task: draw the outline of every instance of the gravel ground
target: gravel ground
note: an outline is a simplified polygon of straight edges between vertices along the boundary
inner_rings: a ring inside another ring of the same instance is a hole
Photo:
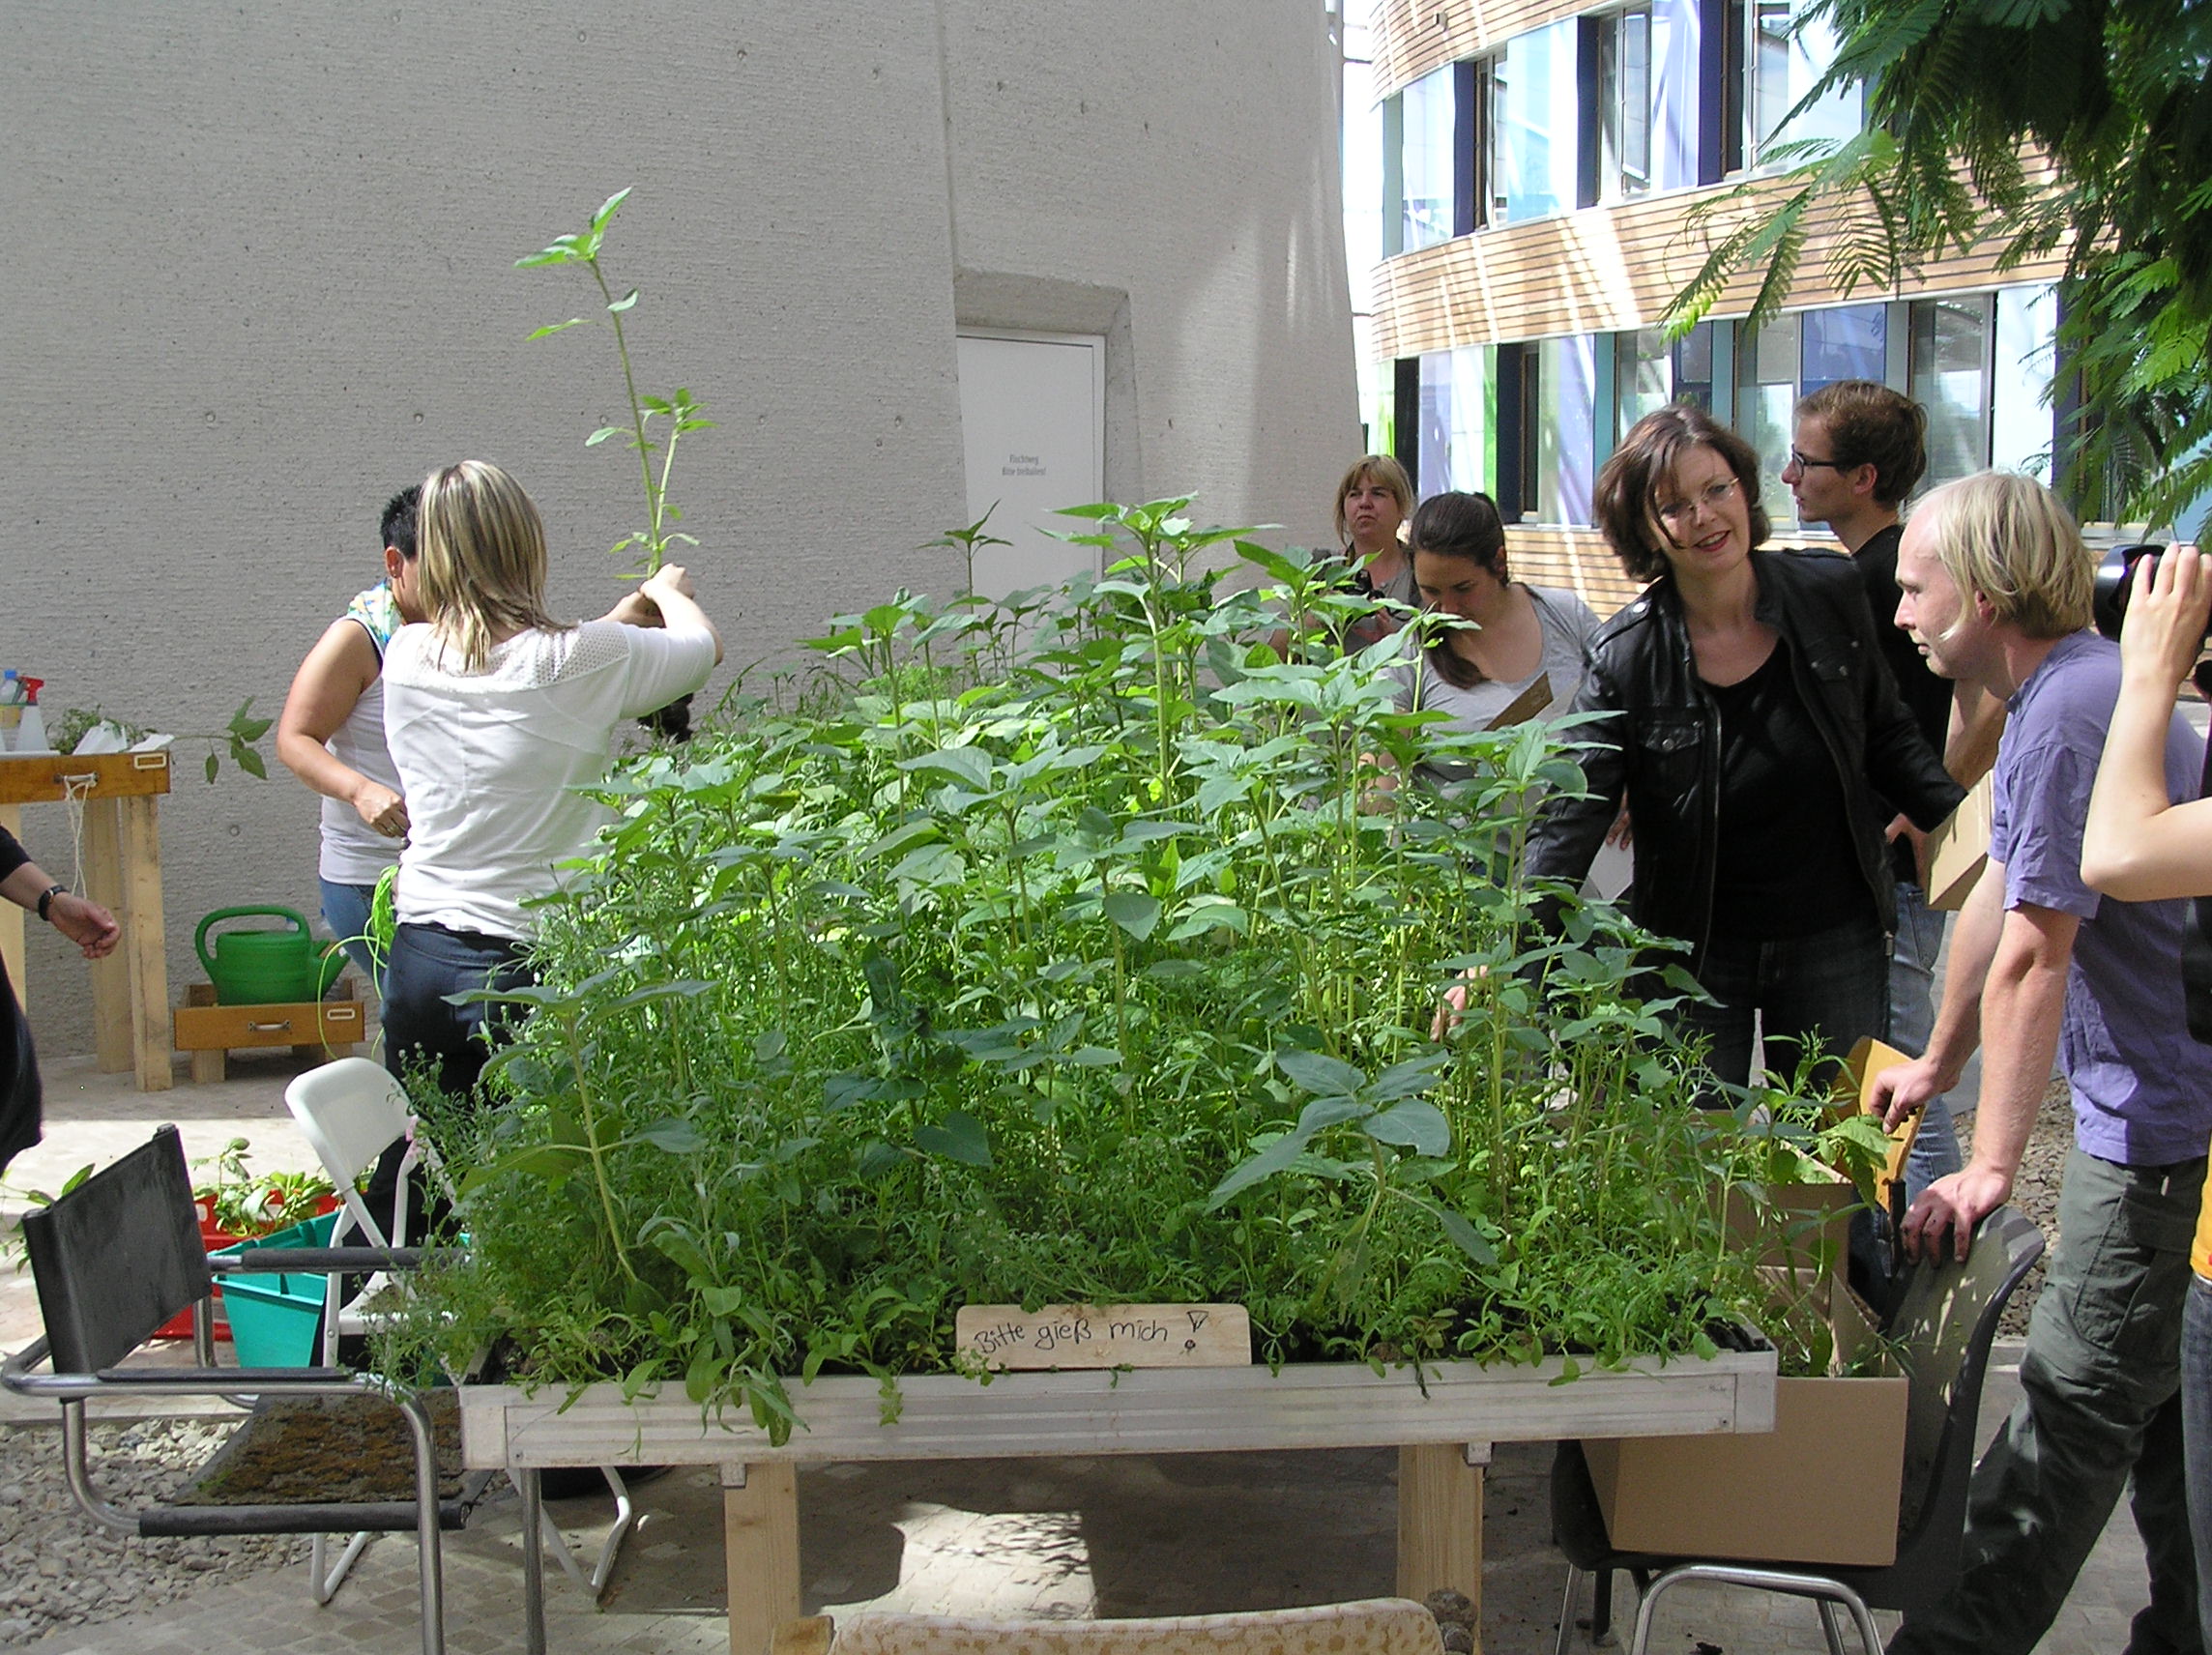
[[[65,1485],[60,1429],[47,1426],[0,1427],[0,1646],[23,1646],[62,1628],[110,1621],[180,1598],[217,1580],[252,1574],[306,1558],[310,1541],[299,1536],[243,1536],[216,1539],[129,1538],[98,1526],[76,1508]],[[91,1433],[95,1486],[112,1502],[125,1507],[155,1503],[212,1454],[235,1422],[221,1418],[93,1426]]]

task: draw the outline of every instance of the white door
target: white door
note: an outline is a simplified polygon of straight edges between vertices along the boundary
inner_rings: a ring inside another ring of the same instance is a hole
[[[1056,514],[1059,509],[1103,499],[1104,338],[1096,335],[961,333],[956,343],[965,445],[968,519],[973,522],[990,511],[987,532],[1012,543],[985,548],[975,559],[975,590],[996,597],[1018,590],[1061,582],[1081,569],[1098,570],[1094,548],[1072,546],[1049,537],[1042,529],[1086,532],[1095,526]]]

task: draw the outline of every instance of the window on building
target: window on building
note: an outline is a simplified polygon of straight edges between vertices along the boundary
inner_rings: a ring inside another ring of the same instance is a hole
[[[1788,164],[1791,157],[1777,154],[1785,145],[1811,140],[1843,139],[1855,134],[1863,125],[1863,92],[1855,86],[1832,91],[1805,108],[1798,108],[1834,61],[1838,39],[1827,17],[1803,15],[1809,8],[1799,0],[1726,0],[1727,33],[1722,53],[1724,170]]]
[[[1994,313],[1994,295],[1985,294],[1912,301],[1909,306],[1910,337],[1907,394],[1922,404],[1927,414],[1928,470],[1924,486],[1932,487],[1987,468],[1991,460],[1991,390]]]
[[[1627,200],[1653,188],[1653,21],[1651,6],[1644,4],[1594,21],[1594,42],[1597,55],[1598,154],[1597,198],[1602,201]]]
[[[1400,95],[1400,251],[1412,251],[1448,239],[1454,234],[1454,170],[1455,83],[1454,66],[1447,65],[1408,85]]]
[[[1500,208],[1492,221],[1515,221],[1565,212],[1576,204],[1578,189],[1578,143],[1582,116],[1578,100],[1578,19],[1568,18],[1512,39],[1505,52],[1493,60],[1496,178],[1491,192]]]
[[[1663,330],[1643,330],[1614,335],[1614,398],[1612,441],[1614,445],[1642,418],[1679,399],[1709,409],[1712,404],[1712,323],[1702,323],[1679,340],[1670,344]]]
[[[1547,524],[1585,525],[1590,523],[1595,465],[1595,335],[1542,339],[1535,347],[1536,520]]]
[[[1418,496],[1422,499],[1452,489],[1495,494],[1497,371],[1495,348],[1478,346],[1422,354],[1420,361],[1420,415]]]
[[[1800,395],[1827,384],[1848,380],[1884,381],[1887,370],[1887,307],[1879,303],[1806,311],[1801,315],[1802,348],[1799,378]]]
[[[2056,372],[2055,336],[2058,321],[2056,288],[2048,284],[2002,289],[1995,296],[1995,342],[1993,362],[1991,464],[2048,478],[2050,474],[2055,429],[2050,391]]]

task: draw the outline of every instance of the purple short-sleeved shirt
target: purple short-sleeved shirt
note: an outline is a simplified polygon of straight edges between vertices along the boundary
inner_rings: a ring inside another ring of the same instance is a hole
[[[2117,646],[2086,630],[2063,638],[2013,697],[1995,769],[1991,857],[2005,867],[2007,909],[2033,904],[2081,918],[2068,974],[2059,1051],[2075,1112],[2077,1144],[2086,1153],[2123,1165],[2160,1165],[2202,1155],[2212,1129],[2212,1048],[2193,1040],[2186,1028],[2180,962],[2188,904],[2181,900],[2133,903],[2100,896],[2081,879],[2081,842],[2088,804],[2121,679]],[[2169,724],[2165,757],[2168,798],[2179,802],[2197,798],[2204,749],[2177,711]]]

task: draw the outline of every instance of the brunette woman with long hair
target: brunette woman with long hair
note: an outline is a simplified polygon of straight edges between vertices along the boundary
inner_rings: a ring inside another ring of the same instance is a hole
[[[1689,969],[1715,1003],[1684,1003],[1678,1015],[1687,1031],[1709,1040],[1713,1072],[1739,1086],[1749,1077],[1755,1018],[1773,1046],[1819,1044],[1831,1055],[1887,1028],[1887,955],[1895,897],[1878,798],[1934,828],[1964,797],[1898,697],[1856,570],[1840,555],[1761,550],[1770,525],[1760,504],[1760,459],[1745,441],[1694,406],[1673,405],[1641,420],[1599,472],[1595,505],[1600,528],[1628,574],[1651,584],[1597,633],[1574,711],[1604,715],[1582,728],[1586,795],[1550,798],[1529,839],[1528,874],[1580,881],[1624,798],[1634,825],[1631,914],[1648,929],[1689,944]],[[1793,1067],[1787,1052],[1769,1051],[1775,1067]]]

